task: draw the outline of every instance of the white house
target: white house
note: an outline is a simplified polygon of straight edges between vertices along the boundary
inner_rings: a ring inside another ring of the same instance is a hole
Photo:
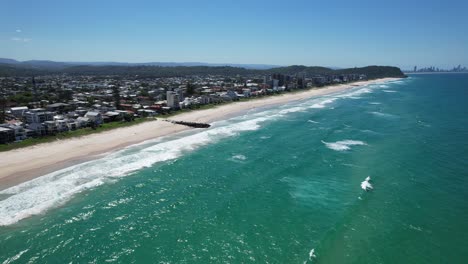
[[[167,106],[171,108],[172,109],[177,109],[180,107],[179,104],[180,99],[179,94],[173,91],[167,91],[166,95],[167,101]]]
[[[23,117],[25,113],[29,110],[28,107],[24,106],[20,106],[22,107],[14,107],[10,108],[10,110],[12,114],[13,115],[17,118],[19,118]]]
[[[93,111],[89,111],[85,114],[84,118],[85,117],[89,119],[89,121],[93,122],[98,125],[99,125],[103,123],[103,119],[101,113]]]

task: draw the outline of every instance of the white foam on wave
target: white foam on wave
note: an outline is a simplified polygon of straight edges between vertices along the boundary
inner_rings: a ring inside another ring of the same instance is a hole
[[[69,200],[73,195],[109,182],[143,168],[148,167],[156,163],[174,159],[199,147],[221,139],[239,134],[240,132],[256,130],[260,127],[260,123],[268,119],[268,117],[261,117],[224,126],[217,127],[184,137],[158,143],[135,152],[129,152],[128,149],[113,153],[104,158],[69,167],[46,175],[7,189],[0,191],[0,194],[11,195],[0,202],[0,226],[10,225],[30,216],[40,214],[51,208],[59,206]]]
[[[381,85],[378,87],[383,88],[388,88],[390,86],[386,85]]]
[[[361,188],[366,191],[374,189],[373,188],[373,187],[371,183],[370,184],[371,178],[370,176],[367,176],[365,180],[362,182],[361,183]]]
[[[362,141],[352,140],[345,140],[341,141],[333,142],[328,142],[322,141],[326,146],[328,148],[337,151],[343,151],[350,150],[351,148],[351,146],[362,145],[366,145],[366,143]]]
[[[306,122],[311,123],[318,124],[319,122],[313,120],[309,120]]]
[[[366,87],[351,91],[348,91],[342,94],[335,96],[337,98],[344,98],[359,99],[362,97],[358,97],[364,94],[371,93],[374,91],[370,88],[373,88],[370,86],[368,86]]]
[[[244,161],[247,159],[246,156],[239,154],[237,155],[232,156],[232,158],[233,160]]]
[[[391,114],[379,112],[373,111],[371,112],[369,112],[369,113],[379,117],[388,118],[395,118],[396,116]]]
[[[329,104],[335,101],[338,98],[330,98],[323,100],[319,102],[313,104],[308,108],[313,108],[317,109],[318,107],[318,109],[325,108],[327,104]]]
[[[390,93],[395,93],[398,91],[392,90],[383,90],[383,92]]]
[[[374,105],[379,105],[382,103],[378,102],[369,102],[369,104]]]
[[[282,115],[290,113],[301,112],[307,109],[304,107],[297,106],[299,107],[294,107],[281,110],[281,111],[277,114]]]
[[[366,129],[364,130],[359,130],[359,131],[364,133],[376,135],[380,135],[381,133],[373,131],[373,130]]]
[[[309,259],[312,260],[314,258],[316,258],[315,251],[315,250],[316,249],[312,248],[309,253]]]
[[[368,190],[373,189],[372,185],[367,181],[363,181],[362,183],[361,181],[361,187],[362,189],[367,191]]]
[[[340,98],[355,97],[361,94],[373,91],[367,87],[359,87],[358,89],[338,95],[329,96],[311,99],[299,104],[295,103],[278,108],[231,119],[229,122],[219,122],[220,126],[216,125],[209,129],[201,132],[174,139],[159,139],[145,142],[108,155],[103,158],[69,167],[43,176],[10,188],[0,191],[0,195],[7,195],[6,199],[0,200],[0,226],[13,224],[22,219],[45,212],[49,209],[62,205],[77,194],[115,180],[143,168],[148,167],[156,163],[175,159],[186,153],[220,139],[233,136],[245,131],[258,130],[261,122],[282,117],[290,113],[300,112],[308,109],[323,108]],[[333,143],[325,143],[330,148],[341,151],[349,149],[349,146],[365,144],[360,141],[345,140]]]
[[[6,259],[2,264],[9,264],[15,262],[25,253],[30,250],[28,249],[21,251],[17,254],[16,255]]]

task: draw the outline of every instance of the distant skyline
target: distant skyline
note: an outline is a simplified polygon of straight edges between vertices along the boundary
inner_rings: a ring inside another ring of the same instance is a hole
[[[324,4],[298,0],[284,1],[202,1],[58,1],[46,0],[42,1],[0,0],[2,11],[0,18],[0,57],[21,60],[88,61],[141,62],[193,62],[289,65],[295,64],[346,67],[373,65],[391,65],[411,70],[414,65],[421,67],[434,66],[442,68],[450,68],[457,65],[468,65],[467,1],[426,1],[422,4],[397,0],[386,3],[368,0],[364,1],[328,1]]]

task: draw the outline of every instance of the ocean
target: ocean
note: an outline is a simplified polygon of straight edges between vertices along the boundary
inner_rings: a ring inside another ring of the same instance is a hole
[[[432,74],[428,75],[411,75],[407,79],[354,88],[340,93],[292,102],[287,105],[258,109],[213,124],[210,129],[191,131],[129,147],[101,158],[58,171],[0,192],[0,263],[255,263],[467,263],[468,252],[468,74]],[[361,182],[371,176],[372,191],[361,190]]]

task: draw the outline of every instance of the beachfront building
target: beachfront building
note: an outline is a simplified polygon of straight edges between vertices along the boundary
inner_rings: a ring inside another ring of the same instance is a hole
[[[0,144],[4,144],[8,143],[13,142],[15,141],[15,137],[14,130],[13,130],[9,128],[4,127],[0,127]]]
[[[62,103],[56,103],[54,104],[50,104],[46,107],[48,111],[50,111],[60,113],[66,112],[69,108],[70,106],[68,104]]]
[[[11,114],[17,118],[22,118],[27,111],[29,110],[27,106],[21,106],[19,107],[12,107],[10,110]]]
[[[35,108],[37,109],[32,109],[25,113],[26,122],[29,124],[38,123],[42,123],[46,121],[52,121],[54,118],[54,114],[53,112],[45,111],[44,109],[40,108]]]
[[[179,103],[180,101],[180,97],[178,93],[173,91],[167,91],[166,96],[167,102],[167,106],[171,108],[172,109],[179,109],[180,107]]]
[[[26,129],[22,126],[22,123],[18,123],[14,124],[10,123],[11,124],[4,124],[0,125],[0,127],[7,128],[8,128],[14,131],[15,142],[16,141],[18,141],[23,140],[27,138],[27,133]]]
[[[54,134],[58,132],[57,126],[55,122],[56,121],[45,121],[43,124],[44,129],[46,134],[51,135],[49,134]]]
[[[34,131],[38,135],[43,135],[46,133],[46,129],[43,125],[44,122],[49,121],[53,121],[54,119],[54,114],[53,112],[45,111],[44,109],[40,108],[35,108],[37,109],[32,109],[25,113],[26,124],[27,123],[28,124],[28,128]]]
[[[97,125],[99,125],[103,123],[103,119],[101,113],[93,111],[88,111],[85,115],[84,117],[88,118],[90,122],[92,122],[96,124]]]
[[[87,127],[90,123],[90,119],[87,117],[78,117],[76,120],[76,122],[77,126],[81,128],[83,127]]]

